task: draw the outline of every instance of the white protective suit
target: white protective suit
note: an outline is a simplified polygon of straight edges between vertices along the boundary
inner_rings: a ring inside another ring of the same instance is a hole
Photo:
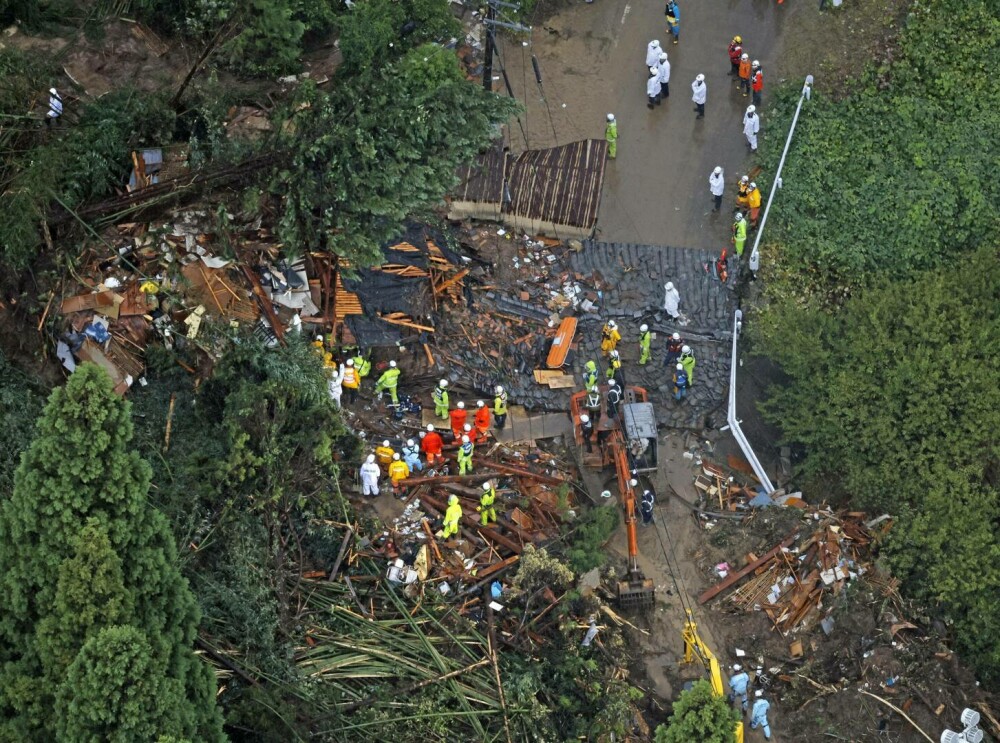
[[[703,82],[699,83],[697,80],[692,83],[691,87],[693,92],[692,101],[696,104],[702,105],[706,103],[707,93],[707,85]]]
[[[662,88],[658,76],[651,76],[647,79],[647,96],[651,99],[655,99],[661,92]]]
[[[668,84],[670,79],[670,72],[671,68],[669,60],[664,60],[656,65],[660,72],[659,80],[662,85]]]
[[[709,178],[710,189],[712,196],[723,196],[725,187],[724,178],[724,171],[716,175],[713,171]]]
[[[342,386],[345,375],[345,368],[344,364],[340,364],[338,372],[331,375],[328,384],[329,393],[331,397],[340,408],[343,388]]]
[[[379,495],[379,490],[378,481],[381,473],[378,464],[373,461],[368,461],[360,467],[360,472],[362,484],[362,494],[366,496],[375,496]]]
[[[668,282],[665,286],[665,295],[664,310],[673,318],[679,317],[679,304],[680,298],[678,290],[674,287],[672,283]]]
[[[658,63],[661,50],[658,40],[653,40],[647,45],[646,60],[646,68],[656,66]]]
[[[759,117],[754,113],[744,114],[743,123],[743,132],[752,151],[757,151],[757,136],[759,129]]]

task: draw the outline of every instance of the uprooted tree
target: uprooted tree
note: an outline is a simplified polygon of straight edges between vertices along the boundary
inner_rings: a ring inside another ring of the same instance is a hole
[[[655,738],[655,743],[690,743],[695,740],[701,743],[736,743],[735,727],[740,717],[724,698],[715,695],[709,682],[703,679],[695,682],[690,689],[682,691],[677,701],[673,706],[673,713],[666,726],[657,727]]]
[[[214,674],[191,651],[199,618],[194,598],[176,566],[176,550],[164,518],[147,504],[150,468],[131,447],[132,429],[130,405],[113,393],[111,380],[101,368],[85,364],[52,394],[15,477],[13,496],[0,507],[0,573],[5,600],[0,608],[0,738],[24,740],[151,740],[163,736],[209,741],[223,741],[220,716],[214,703]]]

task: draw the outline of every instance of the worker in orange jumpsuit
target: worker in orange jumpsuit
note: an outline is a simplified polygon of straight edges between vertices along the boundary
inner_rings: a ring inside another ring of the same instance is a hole
[[[738,67],[739,86],[745,98],[750,94],[751,87],[750,83],[751,69],[751,61],[748,54],[743,53],[740,58],[739,69]]]
[[[466,423],[467,417],[467,413],[464,402],[457,402],[456,408],[451,410],[449,414],[452,433],[456,441],[460,440],[463,434],[463,429]]]
[[[443,459],[442,451],[443,447],[443,438],[436,432],[433,424],[427,424],[427,434],[423,438],[421,444],[421,449],[424,453],[427,459],[428,466],[432,466],[436,460]]]
[[[490,411],[483,400],[478,400],[476,412],[474,418],[474,422],[476,433],[476,438],[477,442],[486,440],[490,426]]]

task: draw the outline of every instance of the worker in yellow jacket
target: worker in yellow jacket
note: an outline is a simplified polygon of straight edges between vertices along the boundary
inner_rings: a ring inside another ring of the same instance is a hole
[[[460,502],[456,495],[450,495],[443,522],[443,529],[440,533],[441,537],[446,539],[457,534],[459,530],[459,524],[463,514]]]
[[[375,392],[381,394],[383,390],[387,390],[390,394],[393,405],[398,405],[398,394],[397,390],[400,371],[397,367],[397,363],[394,360],[389,362],[389,366],[378,379],[375,388]]]
[[[481,515],[481,524],[488,525],[490,521],[497,522],[496,511],[494,506],[496,497],[496,492],[494,487],[490,481],[487,481],[482,484],[482,493],[479,506],[477,509]]]
[[[393,455],[393,460],[389,466],[388,470],[388,474],[391,480],[394,493],[398,493],[400,483],[410,475],[410,471],[408,465],[401,458],[400,454],[397,453]]]
[[[604,326],[602,330],[601,348],[603,356],[608,357],[610,352],[616,349],[617,344],[621,339],[621,335],[618,330],[617,325],[613,320],[609,320]]]

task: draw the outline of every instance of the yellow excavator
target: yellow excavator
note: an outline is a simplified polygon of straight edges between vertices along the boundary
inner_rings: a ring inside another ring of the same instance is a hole
[[[683,663],[690,664],[697,658],[709,672],[711,685],[715,695],[722,698],[726,697],[721,668],[717,658],[700,637],[690,609],[688,609],[686,621],[682,631],[685,649]],[[736,725],[735,734],[736,743],[744,743],[744,729],[742,721],[738,721]]]

